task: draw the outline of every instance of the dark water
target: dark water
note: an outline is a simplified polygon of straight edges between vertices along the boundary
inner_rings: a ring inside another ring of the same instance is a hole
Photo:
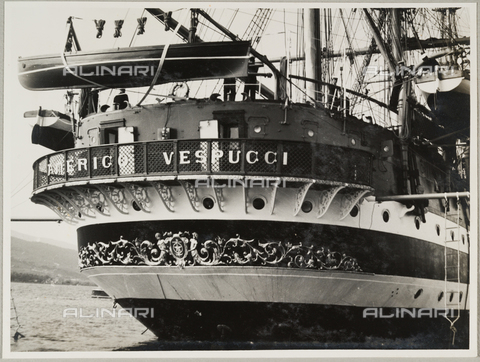
[[[120,307],[113,309],[113,301],[109,299],[90,298],[93,287],[85,286],[55,285],[22,283],[12,283],[12,294],[21,326],[18,331],[26,337],[14,341],[12,336],[10,348],[12,352],[70,351],[110,351],[127,348],[135,348],[146,343],[154,343],[157,339],[150,331],[145,332],[145,327],[134,318],[120,311]],[[11,337],[18,327],[15,319],[11,319]],[[15,317],[13,309],[10,317]]]
[[[12,293],[20,325],[19,332],[25,336],[15,341],[13,337],[18,326],[15,318],[11,319],[11,352],[24,352],[63,351],[67,352],[120,351],[198,350],[247,349],[286,349],[285,345],[273,343],[267,344],[247,342],[233,346],[217,341],[207,345],[200,343],[160,342],[151,331],[146,331],[144,326],[119,306],[113,309],[113,301],[109,299],[90,298],[93,287],[85,286],[55,285],[20,283],[12,283]],[[347,328],[336,331],[326,331],[324,340],[290,346],[288,349],[440,349],[468,349],[468,316],[464,316],[457,325],[458,329],[455,346],[451,346],[451,334],[446,320],[433,320],[427,327],[399,336],[397,332],[389,336],[389,329],[384,326],[382,330],[373,331],[378,327],[365,328],[370,332],[364,335]],[[405,323],[407,327],[413,327],[412,323]],[[13,309],[10,317],[16,317]]]

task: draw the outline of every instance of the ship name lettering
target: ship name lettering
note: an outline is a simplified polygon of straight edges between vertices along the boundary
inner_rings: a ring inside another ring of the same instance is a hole
[[[88,171],[90,166],[94,170],[101,168],[108,169],[112,167],[116,162],[119,166],[124,167],[134,160],[134,154],[133,153],[119,155],[118,159],[114,160],[112,156],[108,155],[102,156],[95,156],[91,158],[91,162],[86,158],[72,158],[65,161],[56,160],[47,164],[47,175],[55,175],[59,176],[64,175],[66,169],[68,174],[72,176],[75,172]],[[245,161],[249,164],[255,164],[259,162],[264,162],[269,165],[275,164],[282,161],[282,165],[287,165],[288,156],[288,152],[283,152],[281,160],[278,159],[279,153],[272,151],[266,151],[262,156],[258,151],[250,150],[245,153]],[[178,160],[179,164],[189,164],[192,162],[204,164],[208,161],[206,150],[198,150],[194,151],[186,150],[180,150],[178,153]],[[227,158],[229,164],[238,164],[241,160],[242,150],[228,150],[228,157],[225,151],[215,149],[211,151],[211,164],[217,163],[221,160]],[[171,165],[174,159],[175,152],[162,152],[163,158],[166,165]]]
[[[223,153],[224,154],[222,150],[212,150],[212,161],[213,163],[218,162],[219,159],[223,157]]]
[[[191,151],[179,151],[180,156],[180,160],[179,163],[182,164],[190,164],[190,160],[188,159],[190,152]]]
[[[207,162],[207,158],[204,151],[200,150],[197,150],[195,153],[195,157],[197,158],[196,163],[205,163]]]
[[[110,168],[112,164],[111,159],[111,157],[109,156],[104,156],[102,159],[102,166],[105,168]],[[108,159],[109,160],[108,165],[106,161],[106,160]]]
[[[249,164],[253,164],[257,162],[258,162],[258,152],[256,151],[248,151],[246,154],[246,159]],[[252,161],[250,156],[253,154],[255,154],[255,159]]]
[[[277,162],[277,154],[276,152],[268,151],[265,154],[265,162],[268,164],[273,164]],[[272,155],[273,155],[274,158],[273,159],[270,163],[269,160],[269,156]]]
[[[240,160],[240,152],[242,151],[237,150],[236,153],[236,158],[237,159],[233,160],[233,150],[230,150],[229,153],[229,163],[234,164],[238,163]]]
[[[175,153],[172,152],[171,151],[169,156],[167,156],[166,152],[163,152],[163,154],[165,161],[166,164],[169,165],[171,164],[173,158],[173,154]]]
[[[87,159],[85,158],[80,158],[82,159],[78,159],[78,171],[82,171],[82,166],[86,172],[87,170]]]

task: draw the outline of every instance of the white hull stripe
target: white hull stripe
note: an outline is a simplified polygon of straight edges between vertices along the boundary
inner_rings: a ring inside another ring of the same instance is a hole
[[[372,275],[368,275],[372,278],[358,279],[360,278],[340,278],[337,276],[323,276],[291,275],[279,274],[231,273],[180,273],[182,274],[174,273],[153,273],[149,272],[145,273],[128,272],[122,273],[117,273],[113,272],[111,273],[101,273],[88,275],[88,278],[106,276],[111,276],[115,275],[120,276],[146,275],[165,276],[171,276],[192,277],[196,276],[200,277],[223,276],[230,276],[253,277],[257,278],[260,277],[274,277],[287,278],[331,279],[354,281],[358,282],[373,281],[376,283],[391,284],[392,280],[388,281],[378,280],[380,276]],[[395,279],[395,284],[398,284],[410,286],[431,286],[432,280],[410,277],[392,276],[384,275],[382,277],[406,278],[412,279],[420,282],[400,282]],[[436,280],[434,281],[444,283],[444,280]],[[464,282],[460,284],[467,285]]]
[[[144,58],[140,59],[136,58],[132,58],[128,59],[118,60],[103,61],[99,61],[86,63],[74,64],[69,64],[69,67],[73,68],[81,66],[85,66],[107,64],[123,63],[132,62],[143,62],[160,61],[160,58]],[[207,60],[230,59],[248,59],[248,56],[209,56],[207,57],[178,57],[166,58],[166,61],[191,60]],[[48,71],[56,69],[62,69],[66,67],[62,65],[57,66],[28,71],[18,73],[21,75]],[[81,75],[84,76],[89,76],[87,75]]]

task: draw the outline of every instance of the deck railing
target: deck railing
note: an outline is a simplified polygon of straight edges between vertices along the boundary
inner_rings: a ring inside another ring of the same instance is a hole
[[[280,177],[310,178],[371,186],[372,172],[372,155],[367,152],[351,148],[302,142],[267,140],[237,139],[201,139],[199,140],[171,140],[114,144],[66,150],[42,157],[34,163],[34,190],[55,184],[94,179],[168,175],[254,175]]]

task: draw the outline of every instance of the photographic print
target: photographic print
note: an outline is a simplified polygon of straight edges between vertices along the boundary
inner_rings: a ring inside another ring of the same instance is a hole
[[[312,4],[5,2],[5,163],[4,308],[4,353],[5,357],[58,356],[58,352],[72,352],[72,356],[171,356],[190,352],[253,356],[399,356],[403,355],[476,356],[477,320],[477,151],[476,76],[476,7],[472,4],[367,4]]]

